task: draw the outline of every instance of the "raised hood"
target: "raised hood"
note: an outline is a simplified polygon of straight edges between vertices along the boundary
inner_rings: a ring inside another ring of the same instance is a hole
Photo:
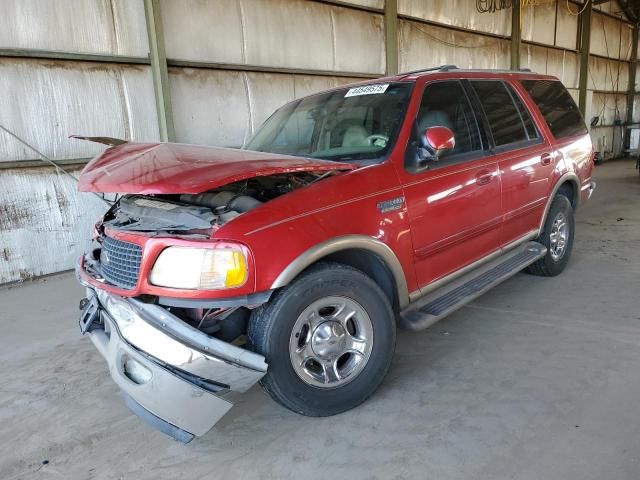
[[[86,192],[154,194],[201,193],[234,182],[253,177],[287,173],[311,171],[351,170],[358,167],[352,164],[234,149],[170,143],[138,143],[128,142],[107,149],[88,163],[81,174],[78,189]]]

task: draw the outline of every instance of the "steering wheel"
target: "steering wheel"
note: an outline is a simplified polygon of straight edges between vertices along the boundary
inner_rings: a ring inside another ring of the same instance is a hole
[[[380,146],[375,144],[376,140],[381,140],[385,143],[382,146],[386,146],[389,140],[389,137],[379,134],[372,134],[367,137],[366,140],[369,146]]]

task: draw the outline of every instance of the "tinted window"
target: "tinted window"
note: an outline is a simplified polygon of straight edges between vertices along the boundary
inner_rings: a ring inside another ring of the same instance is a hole
[[[529,138],[522,121],[521,115],[504,83],[497,81],[472,81],[471,83],[478,96],[488,122],[494,140],[495,146],[500,146],[527,140]]]
[[[517,95],[510,86],[506,85],[512,96],[513,100],[517,107],[519,112],[527,134],[530,140],[540,138],[539,134],[537,130],[529,112],[525,106]]]
[[[587,129],[579,110],[568,91],[559,81],[541,80],[526,80],[521,82],[540,110],[554,137],[559,138],[587,133]]]
[[[452,130],[455,140],[455,147],[452,154],[461,153],[466,153],[482,149],[477,126],[471,107],[461,84],[457,81],[449,81],[447,82],[437,82],[429,85],[425,88],[417,118],[418,132],[423,133],[428,127],[437,126],[445,126]]]

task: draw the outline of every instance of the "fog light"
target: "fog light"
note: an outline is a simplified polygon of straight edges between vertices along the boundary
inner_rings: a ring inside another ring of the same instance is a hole
[[[139,385],[145,384],[151,380],[152,374],[150,370],[137,361],[128,357],[125,357],[123,363],[123,371],[126,377],[135,383]]]

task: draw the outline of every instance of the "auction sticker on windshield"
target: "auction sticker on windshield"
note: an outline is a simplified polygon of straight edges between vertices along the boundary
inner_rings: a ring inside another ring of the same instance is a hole
[[[348,97],[364,95],[381,94],[385,92],[390,84],[374,84],[372,85],[368,85],[357,87],[352,88],[348,90],[344,97],[346,98]]]

